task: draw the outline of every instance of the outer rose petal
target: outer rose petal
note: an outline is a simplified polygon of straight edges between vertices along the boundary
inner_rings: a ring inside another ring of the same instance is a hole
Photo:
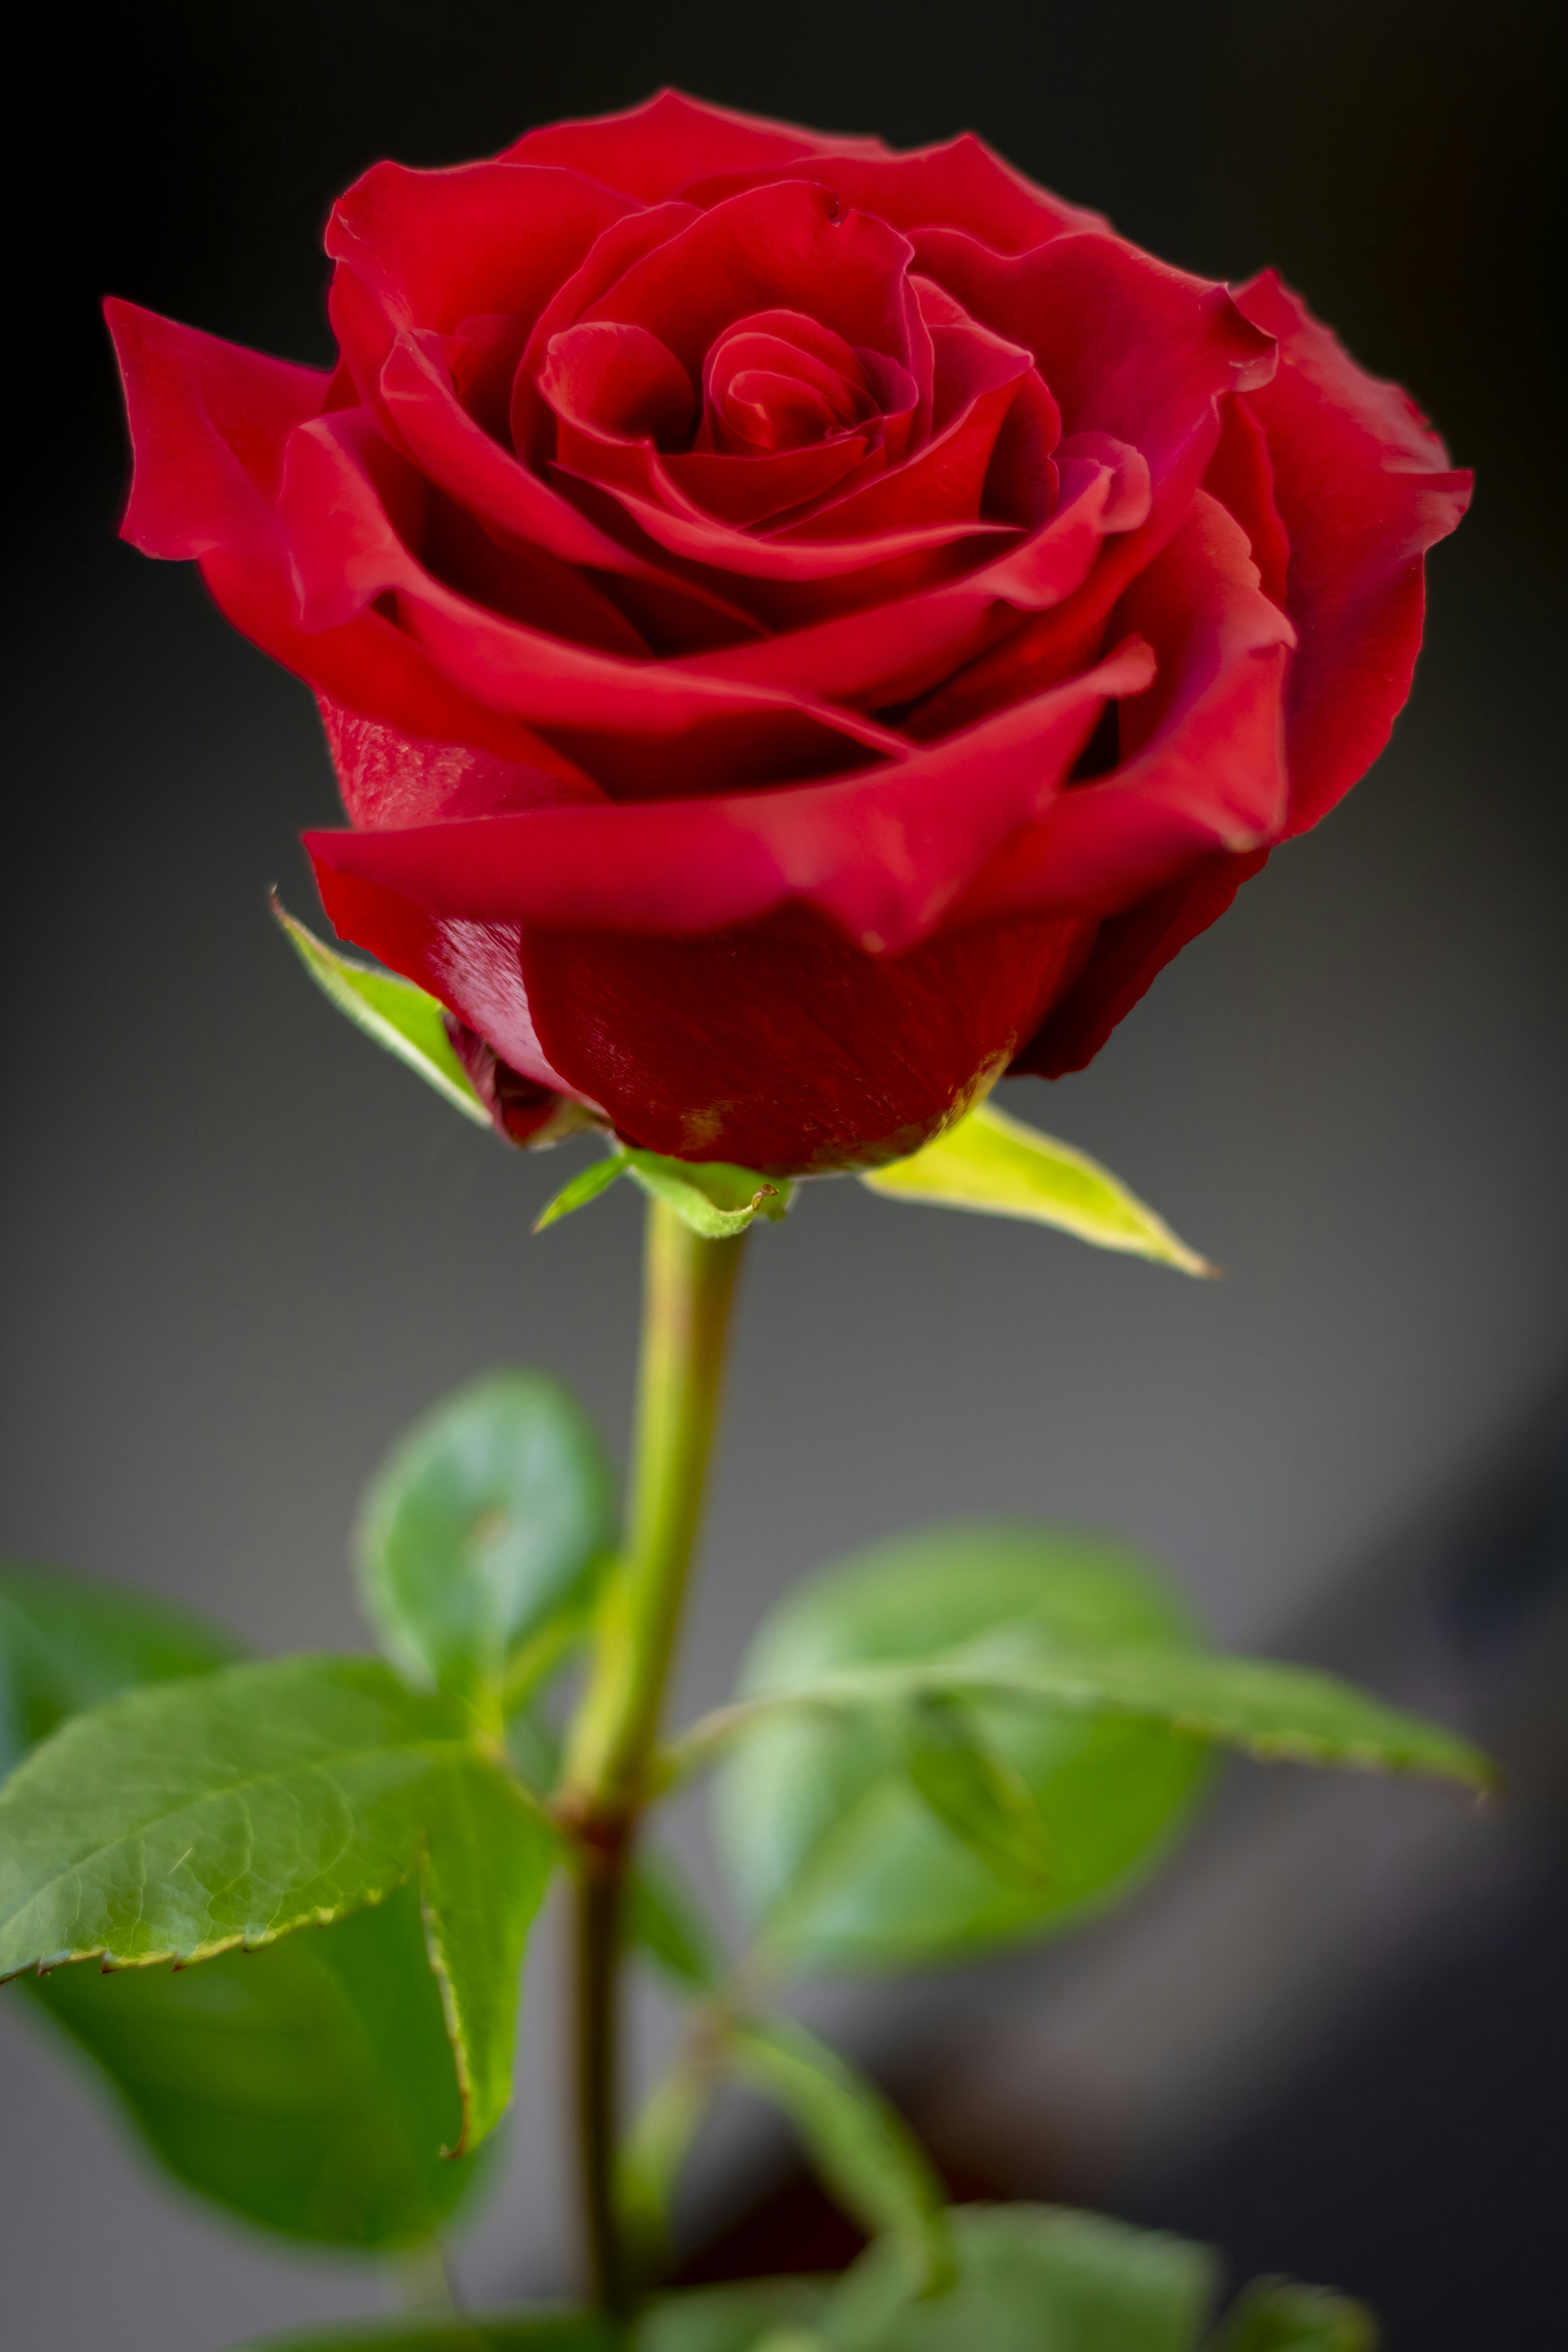
[[[868,956],[809,907],[781,907],[757,922],[689,940],[433,919],[395,892],[321,863],[317,873],[335,926],[463,1012],[516,1071],[606,1113],[627,1141],[672,1156],[731,1160],[777,1176],[878,1163],[910,1153],[971,1105],[1076,967],[1093,927],[1078,919],[996,925],[987,931],[940,937],[898,959]]]
[[[1053,805],[1108,697],[1135,696],[1149,687],[1155,665],[1148,647],[1131,639],[1093,671],[966,734],[912,752],[899,765],[832,782],[718,798],[542,807],[527,815],[369,833],[314,833],[306,838],[331,911],[334,877],[351,877],[396,896],[437,922],[507,923],[689,938],[757,919],[792,900],[805,900],[871,955],[900,954],[930,935],[1012,835],[1040,822]],[[508,1045],[467,1002],[448,994],[446,1001],[505,1053]]]
[[[287,445],[301,418],[313,418],[328,395],[329,378],[244,350],[113,299],[105,307],[123,373],[136,455],[136,475],[121,533],[149,554],[199,558],[205,581],[224,613],[243,634],[334,701],[416,738],[474,750],[547,772],[567,771],[568,763],[518,722],[471,699],[444,677],[413,642],[377,614],[365,612],[344,626],[314,632],[301,628],[285,542],[270,502],[282,473]]]
[[[715,173],[775,165],[804,155],[879,156],[888,152],[877,138],[840,138],[713,107],[667,88],[640,106],[621,113],[552,124],[524,135],[504,152],[504,161],[560,164],[650,204],[673,195],[689,180]]]
[[[960,919],[977,921],[1022,912],[1115,914],[1222,850],[1247,853],[1278,837],[1287,812],[1281,692],[1293,634],[1288,620],[1260,591],[1243,532],[1216,501],[1199,492],[1191,519],[1121,602],[1118,619],[1146,633],[1160,655],[1160,677],[1154,691],[1121,711],[1121,761],[1111,772],[1066,792],[978,879],[961,905]]]
[[[1245,315],[1280,341],[1281,364],[1274,383],[1247,398],[1268,442],[1276,502],[1290,542],[1286,602],[1300,638],[1286,698],[1293,835],[1315,824],[1364,772],[1384,744],[1409,690],[1424,619],[1423,554],[1458,525],[1470,497],[1471,474],[1449,469],[1446,448],[1400,388],[1366,375],[1270,271],[1237,294]]]
[[[1422,627],[1424,551],[1456,527],[1468,499],[1471,476],[1447,469],[1446,449],[1399,388],[1367,377],[1270,272],[1238,292],[1238,306],[1280,342],[1281,364],[1273,383],[1238,403],[1263,426],[1272,467],[1274,501],[1289,540],[1284,599],[1299,635],[1284,692],[1289,812],[1278,838],[1305,831],[1346,793],[1381,751],[1408,692]],[[1052,1077],[1085,1066],[1170,960],[1226,909],[1240,886],[1266,863],[1268,848],[1207,860],[1142,906],[1105,925],[1084,970],[1014,1066]]]
[[[518,322],[518,345],[563,280],[578,268],[600,235],[627,211],[627,201],[573,173],[491,162],[425,173],[384,162],[374,166],[336,204],[325,232],[326,250],[338,263],[330,306],[334,330],[363,400],[375,406],[382,367],[399,331],[423,328],[448,335],[468,318],[503,314]]]
[[[689,201],[710,204],[769,177],[809,178],[834,190],[844,204],[870,211],[903,231],[933,225],[961,230],[1002,255],[1018,255],[1071,230],[1110,230],[1100,215],[1067,204],[1026,179],[973,133],[965,132],[947,143],[900,154],[872,156],[837,154],[804,157],[785,164],[694,180],[680,191]]]
[[[441,673],[479,701],[574,743],[598,746],[593,764],[623,748],[631,764],[616,772],[621,789],[668,789],[671,775],[685,775],[685,790],[700,790],[715,777],[765,779],[902,749],[900,740],[853,715],[771,688],[692,675],[668,664],[624,659],[513,622],[455,593],[426,570],[406,541],[419,531],[423,486],[410,467],[374,436],[361,412],[347,412],[317,420],[292,436],[279,501],[307,624],[323,632],[343,625],[388,590],[395,592],[408,627]]]
[[[552,1061],[604,1106],[628,1140],[668,1155],[730,1160],[775,1176],[875,1164],[909,1154],[972,1105],[1075,966],[1087,926],[1078,919],[998,925],[986,931],[941,935],[900,958],[870,959],[808,908],[790,908],[746,928],[687,943],[595,932],[523,932],[520,961],[538,1035]]]
[[[103,306],[122,375],[134,457],[132,485],[121,535],[150,555],[176,559],[199,557],[216,548],[270,547],[277,538],[269,512],[281,473],[284,446],[295,425],[322,413],[331,380],[327,374],[247,351],[111,296]]]
[[[1214,857],[1131,909],[1101,924],[1078,980],[1065,990],[1027,1046],[1015,1059],[1009,1075],[1033,1074],[1053,1078],[1086,1067],[1170,960],[1227,909],[1243,883],[1264,866],[1269,853],[1265,847],[1247,854]]]

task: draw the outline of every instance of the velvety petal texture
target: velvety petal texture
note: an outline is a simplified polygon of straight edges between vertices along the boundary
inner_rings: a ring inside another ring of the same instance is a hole
[[[228,617],[315,689],[351,826],[308,841],[336,929],[443,1000],[455,1045],[500,1133],[531,1146],[591,1121],[651,1150],[792,1174],[879,1164],[915,1150],[1011,1068],[1054,1075],[1086,1063],[1172,955],[1215,919],[1277,843],[1319,821],[1374,760],[1407,693],[1421,632],[1423,555],[1459,519],[1469,488],[1402,392],[1367,377],[1271,274],[1231,290],[1171,268],[1029,182],[969,135],[915,153],[729,113],[668,91],[628,113],[532,131],[494,160],[426,173],[377,163],[338,203],[327,231],[337,370],[291,367],[111,300],[136,459],[124,535],[151,554],[195,560]]]

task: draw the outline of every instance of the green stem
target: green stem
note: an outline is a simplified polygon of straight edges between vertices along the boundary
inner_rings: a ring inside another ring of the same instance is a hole
[[[576,2088],[584,2215],[595,2299],[611,2313],[625,2314],[633,2290],[616,2228],[612,2184],[616,2115],[616,1992],[624,1888],[682,1609],[712,1442],[732,1297],[744,1237],[714,1241],[699,1236],[664,1202],[652,1199],[647,1213],[643,1331],[626,1553],[601,1609],[588,1686],[571,1734],[559,1807],[578,1842],[576,1923]]]

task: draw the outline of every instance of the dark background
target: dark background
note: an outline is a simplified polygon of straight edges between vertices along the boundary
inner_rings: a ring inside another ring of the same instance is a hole
[[[1107,1158],[1228,1271],[1205,1286],[1033,1232],[897,1208],[830,1184],[755,1248],[686,1696],[717,1697],[762,1607],[800,1568],[881,1529],[946,1512],[1016,1509],[1120,1527],[1170,1558],[1224,1641],[1341,1664],[1489,1737],[1511,1768],[1510,1802],[1483,1822],[1438,1792],[1237,1772],[1195,1850],[1119,1921],[1062,1948],[898,1990],[822,1990],[811,2010],[883,2068],[964,2187],[1085,2198],[1226,2245],[1239,2263],[1330,2278],[1380,2304],[1396,2352],[1547,2341],[1561,2318],[1568,1547],[1562,1500],[1568,1285],[1562,401],[1562,11],[1542,0],[1283,0],[1283,5],[567,7],[462,0],[151,5],[38,13],[10,61],[11,458],[6,511],[7,962],[2,1539],[24,1553],[140,1579],[216,1610],[265,1646],[356,1643],[342,1545],[359,1482],[405,1419],[486,1362],[540,1360],[573,1378],[625,1442],[637,1239],[633,1202],[616,1198],[535,1244],[528,1222],[575,1159],[510,1159],[331,1020],[267,925],[265,886],[311,913],[297,830],[333,817],[331,782],[308,697],[220,624],[189,570],[153,566],[113,541],[125,460],[98,298],[110,289],[264,349],[326,360],[320,229],[332,194],[378,155],[436,165],[494,150],[531,122],[627,105],[667,80],[719,101],[911,144],[973,127],[1021,166],[1173,259],[1220,278],[1276,262],[1369,365],[1411,385],[1480,479],[1475,513],[1433,562],[1430,635],[1413,705],[1373,777],[1170,971],[1084,1077],[1013,1090],[1014,1108]],[[353,2263],[289,2262],[152,2183],[82,2082],[0,1995],[0,2227],[7,2342],[35,2352],[195,2352],[315,2313],[379,2308],[382,2283]],[[463,2258],[472,2292],[496,2297],[558,2286],[574,2262],[554,2134],[559,2011],[548,1937],[535,1966],[510,2186]],[[763,2117],[737,2105],[700,2159],[685,2226],[693,2245],[771,2193],[772,2261],[809,2260],[813,2219]]]

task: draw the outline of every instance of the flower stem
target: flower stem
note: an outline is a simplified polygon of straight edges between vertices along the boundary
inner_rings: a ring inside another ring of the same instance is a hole
[[[616,2227],[613,2188],[617,2078],[617,1983],[624,1891],[700,1516],[722,1372],[730,1314],[743,1239],[705,1240],[661,1201],[650,1200],[647,1211],[643,1328],[626,1552],[601,1606],[589,1684],[571,1733],[559,1807],[577,1840],[578,1882],[575,1911],[576,2092],[584,2221],[595,2300],[613,2314],[625,2315],[634,2291]]]

